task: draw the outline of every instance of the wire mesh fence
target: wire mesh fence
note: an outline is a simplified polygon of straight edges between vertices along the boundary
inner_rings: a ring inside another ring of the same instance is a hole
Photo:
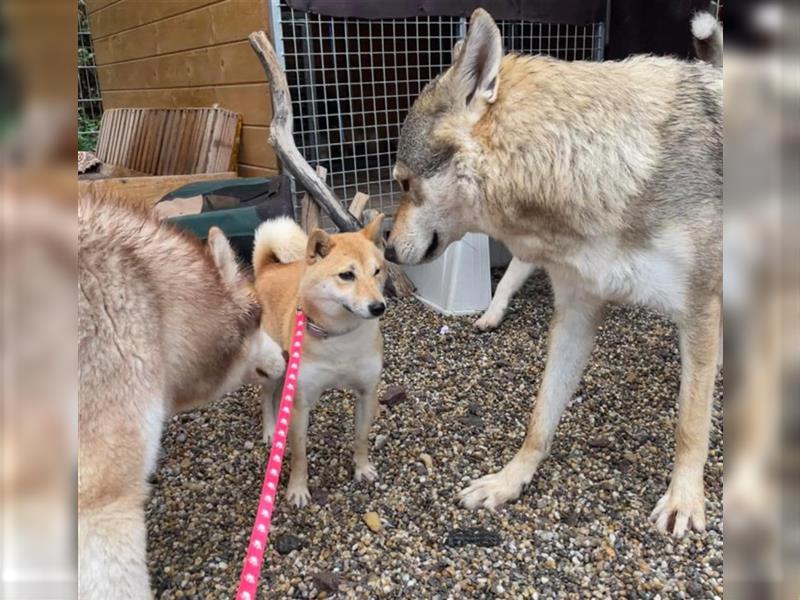
[[[78,5],[78,108],[77,116],[78,120],[78,150],[94,150],[99,130],[99,125],[103,110],[91,37],[89,30],[89,24],[84,3],[79,0]]]
[[[312,166],[320,164],[328,169],[328,182],[345,204],[358,190],[371,195],[370,206],[390,215],[394,214],[400,190],[391,175],[399,132],[409,108],[424,86],[450,65],[453,45],[466,34],[467,22],[464,18],[425,16],[401,19],[360,19],[322,16],[293,9],[281,0],[271,0],[273,33],[276,49],[283,62],[293,101],[295,141],[301,153]],[[534,54],[543,54],[567,60],[602,60],[604,45],[604,24],[600,23],[577,26],[518,21],[498,21],[507,51]]]

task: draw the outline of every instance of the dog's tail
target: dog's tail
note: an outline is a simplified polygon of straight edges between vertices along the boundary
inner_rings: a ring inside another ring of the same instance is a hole
[[[702,11],[695,14],[691,22],[691,28],[693,36],[694,47],[698,58],[720,68],[723,64],[723,30],[722,26],[714,16],[707,12]]]
[[[257,275],[265,265],[276,263],[284,264],[300,260],[305,254],[307,242],[307,236],[300,226],[290,217],[283,217],[272,220],[266,221],[259,226],[255,233],[253,256],[253,271]]]

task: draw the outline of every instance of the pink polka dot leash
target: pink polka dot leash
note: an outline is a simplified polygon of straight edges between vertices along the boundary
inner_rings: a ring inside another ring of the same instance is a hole
[[[288,363],[286,367],[286,371],[271,449],[265,472],[258,509],[251,534],[236,596],[236,600],[255,600],[257,587],[264,559],[277,493],[278,484],[287,444],[289,428],[303,347],[302,343],[305,332],[306,319],[302,311],[298,310],[296,314]]]

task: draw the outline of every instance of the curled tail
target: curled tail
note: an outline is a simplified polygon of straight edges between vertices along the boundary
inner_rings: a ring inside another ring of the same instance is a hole
[[[691,28],[693,36],[694,47],[698,58],[720,68],[723,64],[723,31],[722,26],[712,14],[702,11],[695,14],[691,22]]]
[[[307,236],[300,226],[288,217],[282,217],[277,219],[266,221],[259,226],[255,233],[253,256],[253,268],[256,275],[268,264],[277,263],[285,264],[299,260],[305,256]]]

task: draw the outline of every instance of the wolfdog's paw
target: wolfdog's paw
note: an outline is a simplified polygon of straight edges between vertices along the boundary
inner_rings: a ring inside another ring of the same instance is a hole
[[[683,536],[686,531],[693,529],[700,532],[705,530],[706,523],[704,509],[704,494],[702,484],[691,484],[683,483],[674,478],[667,491],[660,499],[651,514],[650,519],[662,533],[670,533],[678,537]]]
[[[303,508],[310,502],[311,496],[306,484],[292,486],[290,482],[287,492],[288,501],[297,508]]]
[[[502,313],[497,314],[487,310],[479,319],[474,322],[474,327],[480,331],[491,331],[498,327],[501,322],[503,317]]]
[[[470,486],[459,492],[460,503],[467,508],[472,509],[483,507],[493,509],[509,501],[515,500],[521,493],[524,481],[507,473],[504,469],[497,473],[485,476],[473,481]]]
[[[371,462],[367,462],[356,466],[354,476],[354,480],[357,482],[363,481],[371,482],[375,480],[378,475],[375,466]]]

